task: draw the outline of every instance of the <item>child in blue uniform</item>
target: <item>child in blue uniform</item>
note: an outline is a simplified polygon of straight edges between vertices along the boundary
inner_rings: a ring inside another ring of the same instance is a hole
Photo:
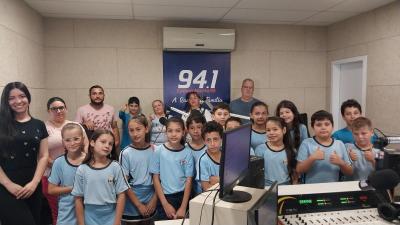
[[[251,148],[255,149],[258,145],[263,144],[266,142],[266,125],[268,114],[268,107],[265,103],[260,101],[253,104],[251,108],[250,119],[251,117],[252,123],[251,144]]]
[[[204,128],[202,132],[207,148],[206,152],[200,157],[199,162],[199,169],[200,171],[198,175],[198,180],[200,180],[203,191],[207,191],[210,187],[219,182],[219,170],[220,166],[221,150],[223,131],[223,127],[218,123],[214,121],[207,123]]]
[[[123,218],[128,220],[141,219],[152,216],[154,214],[157,203],[157,198],[155,194],[151,175],[149,170],[150,168],[150,160],[153,153],[153,146],[150,145],[148,136],[149,132],[149,126],[147,120],[143,115],[129,120],[128,129],[132,144],[128,145],[125,149],[123,149],[120,155],[120,162],[124,172],[125,177],[126,177],[132,189],[128,189],[127,194],[128,198],[125,205],[125,210],[123,216]]]
[[[293,102],[286,100],[282,100],[278,105],[276,109],[276,116],[284,119],[287,128],[290,133],[289,133],[292,140],[293,146],[297,150],[304,139],[308,138],[308,133],[307,128],[304,124],[300,123],[300,116],[298,110],[296,106]]]
[[[122,169],[118,162],[108,159],[114,143],[114,136],[109,130],[95,130],[90,141],[90,147],[87,156],[82,165],[79,166],[76,172],[73,189],[71,194],[75,197],[76,216],[79,225],[85,224],[86,225],[118,225],[120,224],[125,202],[125,192],[129,187],[127,182],[123,174]]]
[[[58,210],[57,225],[73,225],[77,224],[75,212],[74,198],[71,194],[75,175],[77,169],[84,159],[86,155],[84,151],[84,138],[81,126],[75,123],[67,123],[61,131],[62,142],[67,153],[59,157],[54,161],[51,173],[48,179],[49,183],[48,192],[49,194],[59,196],[58,205]]]
[[[206,123],[206,119],[200,114],[191,114],[186,121],[186,125],[188,132],[191,138],[187,145],[192,151],[192,153],[194,157],[194,163],[196,170],[195,169],[196,175],[195,173],[194,178],[199,172],[198,166],[198,162],[200,157],[205,151],[207,147],[206,146],[203,139],[202,134],[202,130],[204,126]],[[202,192],[200,181],[197,178],[193,184],[193,189],[196,195]]]
[[[332,114],[324,110],[320,110],[313,114],[311,118],[311,125],[314,131],[315,135],[313,138],[309,138],[303,141],[298,152],[297,159],[298,163],[296,169],[297,173],[305,173],[305,183],[316,183],[335,182],[339,181],[339,172],[341,172],[345,175],[350,176],[353,172],[350,160],[344,145],[341,141],[332,139],[331,135],[333,128],[333,121]]]
[[[167,120],[166,129],[167,137],[168,141],[163,145],[158,146],[153,154],[150,166],[150,171],[153,175],[153,183],[160,203],[157,208],[159,219],[173,219],[182,218],[185,216],[191,192],[192,184],[192,178],[194,174],[194,162],[192,152],[189,147],[184,147],[184,138],[185,126],[183,120],[179,118],[174,117]]]
[[[297,175],[295,171],[296,163],[295,152],[292,146],[289,133],[286,127],[285,121],[279,117],[270,117],[267,122],[266,129],[268,140],[265,144],[259,145],[255,150],[256,156],[264,157],[265,186],[270,186],[274,181],[278,181],[278,184],[286,184],[297,183]]]
[[[379,150],[374,148],[371,142],[371,138],[373,135],[373,130],[371,121],[367,118],[363,117],[359,117],[353,121],[351,127],[355,143],[346,145],[350,158],[353,163],[353,175],[351,176],[345,177],[345,180],[366,180],[369,174],[375,170],[376,161],[375,160],[376,156],[379,155]]]

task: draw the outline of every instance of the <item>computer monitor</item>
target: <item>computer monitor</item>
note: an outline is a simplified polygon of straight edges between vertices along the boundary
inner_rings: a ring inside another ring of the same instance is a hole
[[[241,191],[234,191],[233,189],[237,183],[239,183],[246,175],[248,171],[250,155],[251,129],[251,124],[246,124],[234,129],[224,132],[223,139],[221,160],[220,163],[220,190],[219,197],[223,200],[229,202],[245,202],[251,200],[251,194]]]

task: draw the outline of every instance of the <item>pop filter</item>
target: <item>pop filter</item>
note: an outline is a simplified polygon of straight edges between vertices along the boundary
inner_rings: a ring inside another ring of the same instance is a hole
[[[398,174],[394,171],[390,169],[383,169],[385,170],[380,170],[372,172],[368,177],[367,183],[371,186],[377,190],[385,190],[392,189],[397,186],[397,185],[400,181]]]

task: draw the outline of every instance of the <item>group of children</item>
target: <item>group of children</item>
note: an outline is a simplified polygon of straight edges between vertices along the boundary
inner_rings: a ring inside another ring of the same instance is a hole
[[[276,110],[276,116],[267,118],[263,115],[268,115],[268,107],[262,103],[254,103],[250,114],[253,121],[252,146],[255,150],[255,155],[264,158],[265,174],[265,185],[267,186],[276,180],[280,184],[313,183],[318,183],[357,180],[367,179],[368,175],[375,169],[375,159],[379,154],[379,150],[373,148],[374,133],[371,121],[367,118],[361,116],[362,111],[360,104],[351,98],[343,103],[341,109],[342,116],[346,123],[347,127],[332,134],[334,124],[332,114],[323,110],[315,112],[311,117],[311,126],[314,132],[314,137],[308,138],[308,132],[306,126],[300,122],[300,115],[296,107],[292,102],[285,100],[279,103]]]
[[[191,113],[185,122],[180,118],[172,117],[166,121],[166,143],[158,145],[150,144],[150,126],[147,118],[139,115],[131,118],[127,123],[127,132],[131,142],[120,152],[119,163],[109,159],[114,140],[113,133],[103,130],[96,130],[91,138],[88,154],[83,151],[83,134],[80,126],[72,123],[64,126],[62,130],[62,139],[66,153],[55,160],[49,180],[49,193],[60,196],[59,201],[58,224],[120,224],[121,218],[128,220],[139,220],[147,218],[166,219],[174,219],[186,217],[187,209],[190,198],[208,189],[219,182],[219,169],[223,132],[238,127],[243,123],[239,118],[229,117],[229,106],[221,102],[212,109],[212,121],[208,122],[201,113]],[[332,114],[322,110],[311,115],[311,123],[315,136],[309,139],[306,126],[300,123],[300,116],[295,104],[286,100],[278,104],[275,117],[268,117],[268,106],[262,102],[256,102],[251,108],[250,116],[252,123],[251,146],[248,154],[264,157],[265,169],[265,186],[275,181],[282,185],[287,184],[333,182],[341,180],[352,180],[365,179],[374,168],[376,151],[371,142],[373,135],[371,121],[361,116],[361,106],[353,100],[343,103],[342,114],[355,141],[351,141],[345,146],[341,140],[337,139],[336,132],[332,138],[333,124]],[[353,116],[346,116],[350,110]],[[358,110],[358,118],[353,114]],[[191,137],[186,139],[186,132]]]

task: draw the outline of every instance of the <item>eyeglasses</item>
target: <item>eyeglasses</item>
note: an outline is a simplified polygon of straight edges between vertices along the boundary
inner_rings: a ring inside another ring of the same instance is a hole
[[[58,112],[58,111],[62,112],[66,110],[66,107],[65,106],[62,106],[58,107],[52,107],[49,109],[53,112]]]

